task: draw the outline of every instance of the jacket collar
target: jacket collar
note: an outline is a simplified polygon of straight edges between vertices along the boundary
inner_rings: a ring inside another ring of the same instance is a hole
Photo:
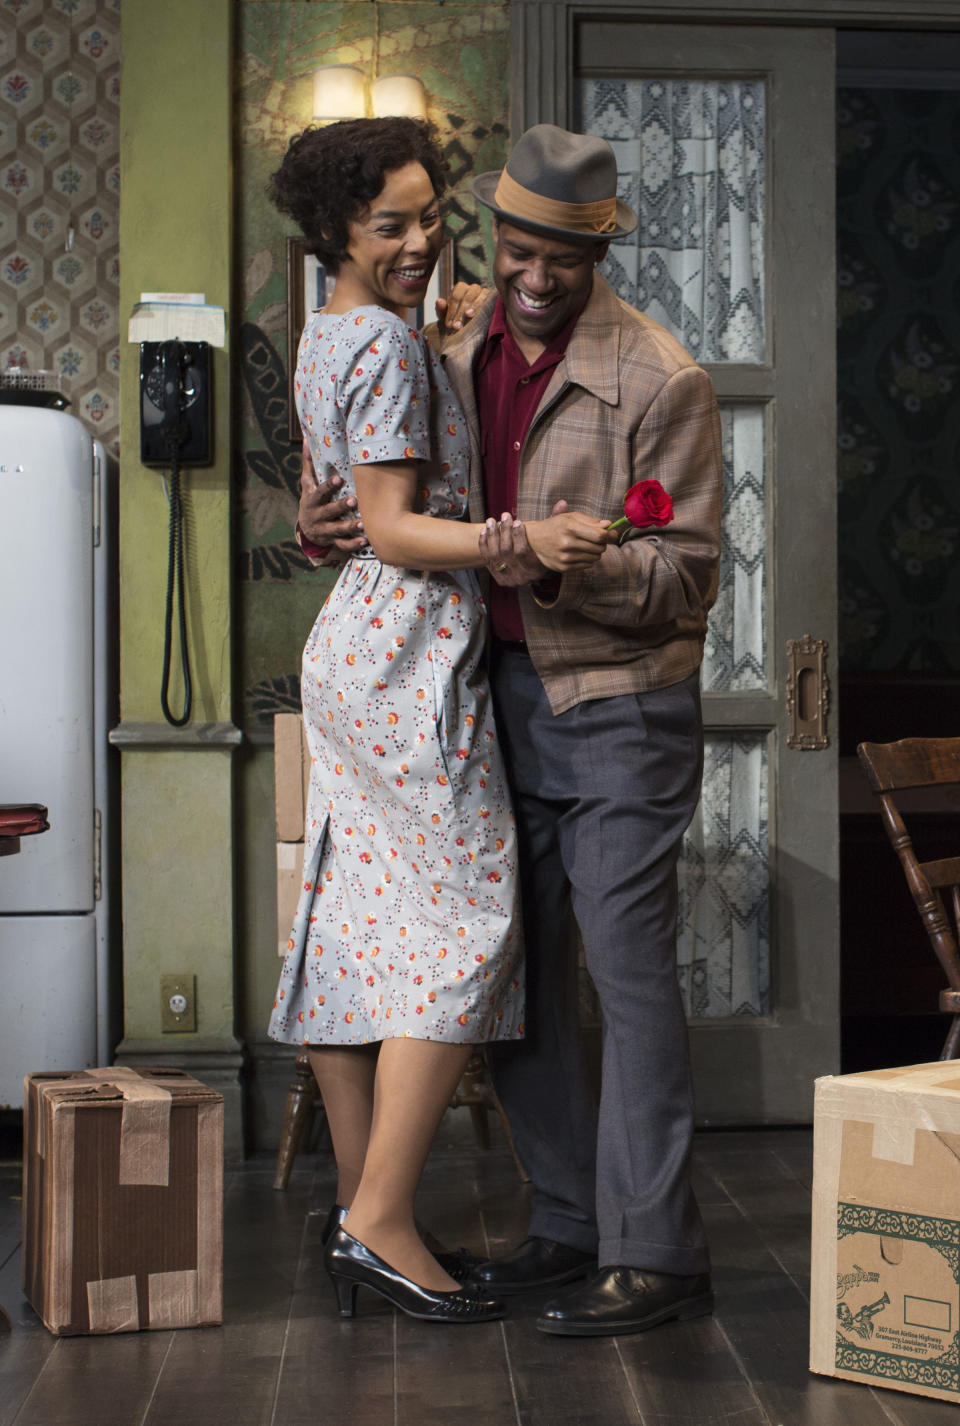
[[[617,405],[620,395],[619,354],[622,308],[609,284],[595,272],[592,292],[571,337],[561,369],[567,381],[579,385],[608,404]]]
[[[564,356],[550,384],[551,390],[557,380],[577,384],[611,405],[617,405],[620,396],[619,363],[620,330],[622,313],[621,304],[607,282],[595,272],[592,292],[573,331]],[[459,332],[443,341],[442,358],[454,357],[472,367],[487,337],[496,301],[496,293],[491,293],[476,316]]]

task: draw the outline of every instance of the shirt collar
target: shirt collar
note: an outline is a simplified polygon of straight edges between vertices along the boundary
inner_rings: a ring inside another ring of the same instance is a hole
[[[492,359],[495,343],[505,341],[511,351],[521,361],[526,361],[516,344],[509,328],[502,300],[498,294],[493,314],[478,364],[480,370]],[[529,369],[530,374],[557,364],[562,358],[585,307],[586,303],[553,338]]]

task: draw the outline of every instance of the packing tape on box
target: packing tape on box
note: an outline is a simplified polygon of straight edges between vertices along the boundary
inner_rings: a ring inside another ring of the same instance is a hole
[[[81,1072],[83,1077],[92,1081],[91,1088],[113,1087],[123,1098],[118,1182],[122,1185],[167,1186],[169,1177],[169,1126],[172,1097],[170,1090],[155,1080],[148,1080],[129,1067],[115,1066],[108,1069],[89,1069]],[[83,1094],[81,1076],[58,1080],[44,1080],[41,1086],[42,1091],[70,1091]],[[43,1157],[43,1115],[39,1114],[37,1126],[37,1151]]]
[[[123,1095],[118,1183],[122,1185],[167,1185],[169,1177],[169,1126],[172,1097],[170,1090],[143,1078],[134,1070],[124,1067],[114,1067],[110,1072],[87,1070],[86,1075],[115,1085]]]

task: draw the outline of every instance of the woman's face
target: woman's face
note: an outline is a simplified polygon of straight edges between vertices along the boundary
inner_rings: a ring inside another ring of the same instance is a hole
[[[412,162],[387,174],[383,187],[366,212],[348,225],[347,258],[341,263],[337,280],[338,298],[348,298],[351,305],[379,305],[400,315],[423,301],[430,276],[437,261],[444,236],[439,203],[425,170],[420,163]]]

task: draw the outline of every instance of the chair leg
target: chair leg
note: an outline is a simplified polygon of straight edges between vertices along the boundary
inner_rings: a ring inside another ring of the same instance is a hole
[[[312,1118],[317,1089],[307,1053],[302,1051],[295,1059],[295,1078],[288,1091],[273,1187],[280,1191],[286,1190],[294,1161],[306,1130]]]
[[[950,1060],[960,1058],[960,1014],[955,1014],[952,1018],[951,1024],[940,1056],[940,1060]]]
[[[476,1051],[469,1060],[460,1083],[451,1101],[452,1107],[469,1106],[477,1146],[484,1149],[490,1148],[490,1139],[487,1112],[492,1108],[497,1112],[501,1120],[521,1181],[526,1183],[530,1180],[516,1153],[507,1117],[492,1085],[485,1057],[482,1051]]]

